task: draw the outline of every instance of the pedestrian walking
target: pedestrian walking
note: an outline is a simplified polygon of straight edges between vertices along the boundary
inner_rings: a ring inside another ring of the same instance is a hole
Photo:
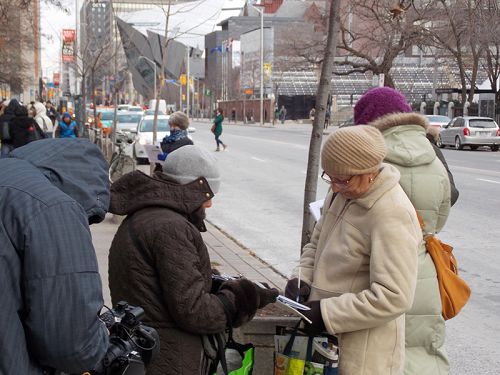
[[[35,102],[32,107],[35,114],[34,119],[38,124],[45,134],[47,138],[53,138],[53,133],[54,127],[51,119],[47,116],[46,111],[46,107],[40,102]]]
[[[314,122],[316,111],[314,107],[310,110],[309,115],[309,117],[312,123],[313,122]]]
[[[236,109],[233,107],[231,111],[231,118],[234,123],[236,122]]]
[[[340,335],[339,346],[340,355],[339,373],[345,375],[402,374],[404,366],[404,313],[411,307],[417,276],[417,253],[422,237],[418,219],[414,208],[399,184],[400,173],[396,168],[382,162],[387,152],[381,132],[371,126],[359,126],[339,129],[330,136],[323,147],[321,155],[322,176],[331,189],[326,198],[323,214],[315,227],[310,243],[304,247],[299,266],[294,271],[291,279],[287,284],[285,293],[289,298],[305,300],[311,311],[302,311],[312,322],[304,327],[311,334],[318,334],[326,330],[331,334]],[[297,275],[301,275],[300,289]]]
[[[23,146],[31,142],[45,138],[45,134],[34,119],[30,117],[28,109],[20,104],[16,99],[12,99],[6,109],[4,115],[0,119],[0,124],[2,127],[1,137],[2,143],[2,156],[4,157],[15,149]]]
[[[69,112],[64,112],[62,118],[57,127],[55,131],[55,138],[78,138],[79,136],[77,123],[73,120]]]
[[[158,331],[160,338],[160,352],[153,360],[147,370],[147,375],[213,375],[215,371],[209,371],[213,363],[208,354],[211,350],[209,343],[215,336],[221,337],[227,327],[238,327],[252,319],[257,310],[276,300],[278,290],[263,289],[247,279],[240,279],[218,283],[212,282],[212,268],[208,251],[200,232],[205,232],[205,210],[212,206],[212,199],[219,189],[220,176],[215,157],[205,150],[193,145],[188,145],[171,152],[163,166],[163,172],[156,172],[152,177],[137,171],[128,174],[112,184],[110,213],[127,216],[117,231],[109,253],[109,283],[113,304],[123,299],[145,309],[145,323]]]
[[[272,124],[275,125],[276,120],[279,119],[279,113],[280,113],[277,105],[274,110],[274,115],[273,119]]]
[[[98,148],[85,140],[44,139],[16,149],[6,158],[0,160],[0,199],[2,206],[0,213],[0,241],[1,245],[0,282],[2,289],[2,301],[0,308],[0,373],[31,375],[40,374],[71,373],[80,374],[96,367],[107,352],[109,341],[106,326],[97,316],[103,305],[102,288],[95,251],[92,241],[89,225],[103,220],[109,203],[109,185],[107,163]]]
[[[158,156],[158,159],[164,161],[170,153],[183,146],[188,145],[193,145],[193,141],[188,137],[189,118],[182,112],[178,111],[173,113],[168,119],[170,132],[168,136],[165,136],[161,142],[161,148],[163,153]]]
[[[223,113],[223,109],[219,108],[216,113],[216,116],[213,123],[211,130],[215,137],[216,145],[217,147],[215,151],[220,151],[220,145],[222,145],[224,152],[227,148],[227,145],[223,143],[220,137],[223,131],[222,123],[223,123],[224,118]]]
[[[388,151],[385,161],[398,169],[401,175],[400,184],[410,199],[413,206],[420,214],[425,224],[423,234],[437,234],[442,230],[448,218],[450,207],[450,182],[446,170],[426,137],[428,122],[424,116],[412,112],[412,108],[401,93],[391,88],[383,87],[369,90],[357,102],[354,109],[354,124],[369,124],[382,132]],[[450,373],[448,359],[444,346],[445,338],[445,322],[443,316],[438,282],[434,263],[430,255],[426,250],[424,241],[421,241],[419,249],[418,280],[412,307],[406,314],[406,357],[405,374],[433,375]]]
[[[327,107],[325,114],[324,130],[326,130],[328,127],[330,123],[331,112],[329,107],[328,109]]]
[[[285,124],[284,123],[286,119],[287,111],[284,105],[282,105],[282,108],[281,106],[279,117],[280,115],[281,124]]]
[[[53,126],[56,126],[57,116],[57,111],[49,100],[46,103],[46,113],[52,122]]]

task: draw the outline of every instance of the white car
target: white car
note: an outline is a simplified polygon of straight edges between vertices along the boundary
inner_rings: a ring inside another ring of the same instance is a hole
[[[122,111],[117,112],[117,130],[120,131],[136,132],[139,123],[142,118],[142,114],[137,112]]]
[[[144,116],[137,128],[137,132],[136,141],[134,144],[134,156],[138,162],[148,162],[148,158],[144,146],[147,145],[151,145],[153,140],[153,122],[154,116]],[[170,116],[166,115],[158,116],[157,125],[157,145],[159,145],[163,138],[170,134],[168,120]]]
[[[139,106],[129,106],[127,110],[130,112],[141,112],[141,113],[143,112],[143,108]]]

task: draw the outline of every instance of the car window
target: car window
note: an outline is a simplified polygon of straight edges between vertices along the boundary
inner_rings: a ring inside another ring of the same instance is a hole
[[[448,117],[442,116],[428,116],[428,120],[431,122],[437,122],[441,123],[448,124],[450,120]]]
[[[141,115],[137,114],[124,114],[122,115],[118,115],[118,122],[121,123],[134,123],[138,124],[142,117]]]
[[[141,123],[140,130],[142,132],[152,132],[153,130],[153,122],[152,118],[151,120],[147,119],[149,120],[145,120]],[[158,131],[161,132],[169,131],[168,119],[158,119]]]
[[[128,109],[130,110],[128,111],[135,112],[142,112],[142,108],[138,107],[132,107]]]
[[[100,112],[102,113],[101,120],[108,121],[113,120],[114,114],[113,112]]]
[[[475,120],[469,120],[469,127],[474,128],[497,128],[497,126],[495,122],[492,120],[479,119]]]
[[[453,126],[454,127],[463,127],[464,125],[464,120],[461,118],[457,118],[454,123]]]

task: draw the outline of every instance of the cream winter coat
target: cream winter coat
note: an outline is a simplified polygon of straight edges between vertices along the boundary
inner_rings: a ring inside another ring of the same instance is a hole
[[[34,118],[37,123],[44,132],[47,132],[52,133],[54,129],[53,123],[50,119],[46,114],[46,108],[43,104],[39,102],[35,102],[34,107],[36,111],[36,114]]]
[[[402,374],[404,362],[404,314],[410,307],[413,299],[417,275],[417,252],[422,236],[414,208],[399,184],[400,173],[392,166],[383,163],[383,168],[368,192],[361,199],[347,200],[338,194],[331,205],[332,193],[327,196],[322,216],[316,226],[310,243],[305,246],[300,262],[302,280],[308,283],[312,288],[309,300],[321,300],[321,313],[328,332],[338,335],[340,348],[340,374],[345,375],[391,375]]]
[[[446,223],[450,208],[450,184],[446,169],[436,155],[432,146],[426,137],[427,119],[421,115],[412,113],[400,113],[385,116],[370,124],[382,131],[388,151],[385,161],[395,166],[401,174],[400,184],[414,206],[424,218],[426,233],[438,233]],[[418,279],[413,307],[406,313],[406,354],[405,375],[444,375],[449,373],[448,359],[444,348],[445,334],[445,322],[442,316],[442,308],[434,264],[423,243],[419,248]]]

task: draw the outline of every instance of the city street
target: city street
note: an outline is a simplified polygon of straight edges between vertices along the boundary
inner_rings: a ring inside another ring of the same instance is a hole
[[[300,241],[303,193],[310,133],[310,125],[278,125],[274,128],[262,128],[251,126],[238,126],[225,124],[222,139],[229,146],[226,152],[215,153],[219,160],[223,175],[223,181],[220,191],[207,215],[209,220],[287,276],[297,262],[300,252]],[[444,153],[455,177],[460,196],[457,204],[453,207],[445,230],[440,234],[440,238],[454,247],[462,275],[472,288],[471,300],[458,317],[448,322],[447,345],[454,374],[497,374],[500,367],[500,348],[497,334],[499,324],[500,300],[497,289],[500,285],[498,237],[500,222],[500,152],[493,153],[485,149],[481,151],[457,151],[445,148]],[[211,124],[193,122],[197,130],[193,137],[195,144],[214,150],[215,142],[209,130]],[[318,199],[324,196],[328,186],[318,178],[319,190]]]

